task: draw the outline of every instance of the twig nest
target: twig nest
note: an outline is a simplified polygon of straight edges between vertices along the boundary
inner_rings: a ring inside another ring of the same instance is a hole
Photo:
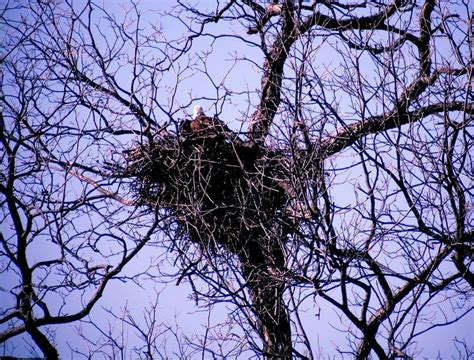
[[[179,227],[178,232],[195,242],[205,245],[223,245],[237,253],[242,246],[242,242],[256,241],[279,228],[280,218],[289,197],[280,180],[285,176],[282,158],[278,152],[259,147],[250,142],[242,141],[237,135],[214,128],[194,130],[184,125],[177,134],[168,134],[144,146],[138,146],[126,152],[126,167],[123,174],[136,178],[132,188],[139,199],[139,204],[171,210]]]

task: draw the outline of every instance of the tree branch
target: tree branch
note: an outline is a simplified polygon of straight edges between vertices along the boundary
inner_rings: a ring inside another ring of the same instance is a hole
[[[320,144],[317,146],[318,158],[324,159],[345,149],[364,137],[378,132],[398,128],[403,125],[421,120],[430,115],[444,111],[463,111],[472,114],[474,113],[474,104],[467,104],[461,101],[454,101],[450,103],[439,103],[425,106],[413,111],[406,112],[395,110],[382,115],[371,117],[349,125],[322,140]]]

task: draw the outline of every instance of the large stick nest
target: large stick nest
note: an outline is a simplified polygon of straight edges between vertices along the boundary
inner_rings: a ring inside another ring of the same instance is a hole
[[[223,126],[210,126],[203,128],[192,128],[192,122],[187,122],[187,126],[183,126],[175,133],[167,133],[144,145],[140,145],[126,152],[126,162],[125,175],[134,177],[133,189],[141,204],[171,210],[177,222],[179,232],[194,242],[204,245],[214,247],[220,244],[238,255],[242,251],[250,252],[249,244],[267,239],[281,239],[286,207],[289,197],[285,184],[286,175],[284,155],[275,150],[271,150],[240,139],[237,135]]]

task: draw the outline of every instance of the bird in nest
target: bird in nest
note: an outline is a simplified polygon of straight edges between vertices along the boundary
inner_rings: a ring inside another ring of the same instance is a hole
[[[207,129],[217,127],[220,125],[220,121],[215,118],[206,116],[201,105],[195,105],[193,111],[193,119],[190,124],[190,127],[193,132],[198,132]]]
[[[234,133],[221,121],[215,117],[210,117],[205,114],[203,109],[201,105],[195,105],[193,111],[193,116],[192,120],[186,120],[181,127],[180,133],[190,136],[189,135],[193,134],[201,137],[205,137],[209,136],[214,137],[217,135],[222,135],[226,137],[230,134]]]

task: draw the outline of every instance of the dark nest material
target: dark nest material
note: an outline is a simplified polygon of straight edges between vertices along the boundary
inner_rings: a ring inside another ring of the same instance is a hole
[[[133,189],[141,205],[171,210],[178,226],[178,234],[212,250],[219,245],[255,264],[269,261],[268,257],[283,256],[281,249],[285,208],[289,201],[289,197],[284,185],[285,174],[284,157],[277,151],[272,151],[241,139],[224,125],[195,128],[189,120],[176,134],[167,133],[146,145],[141,145],[126,152],[126,166],[124,175],[135,178]],[[273,259],[273,262],[281,263],[284,259]],[[275,246],[281,250],[275,252]],[[265,261],[261,257],[267,257]]]

